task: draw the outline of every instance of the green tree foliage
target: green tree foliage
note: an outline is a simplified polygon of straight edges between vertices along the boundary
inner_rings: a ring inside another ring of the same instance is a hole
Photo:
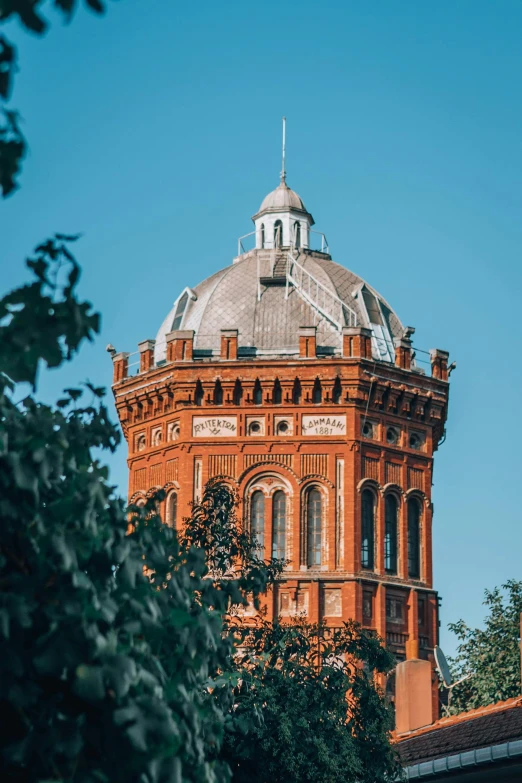
[[[393,666],[393,658],[382,646],[379,639],[365,632],[353,621],[335,629],[309,624],[298,618],[292,624],[263,623],[244,633],[237,666],[241,679],[235,689],[234,708],[228,719],[224,755],[233,770],[233,780],[239,783],[264,783],[268,780],[278,783],[308,783],[313,780],[317,783],[376,783],[398,779],[400,769],[390,748],[388,732],[392,729],[391,714],[382,695],[375,686],[373,672],[387,672]]]
[[[455,682],[469,673],[473,675],[453,689],[451,701],[451,712],[456,713],[484,706],[520,695],[521,689],[520,614],[522,610],[522,581],[510,580],[500,588],[485,592],[484,604],[488,611],[483,628],[471,628],[462,620],[449,625],[449,629],[456,634],[459,641],[456,656],[449,661]]]
[[[12,92],[14,76],[17,66],[17,50],[5,36],[0,35],[0,191],[4,197],[14,192],[18,186],[17,178],[20,172],[22,161],[27,151],[27,144],[20,127],[20,116],[16,110],[6,108]],[[48,23],[43,12],[53,8],[59,11],[68,23],[79,5],[79,0],[0,0],[0,23],[16,19],[31,33],[41,36],[48,30]],[[84,0],[86,6],[96,13],[101,14],[105,9],[105,3],[100,0]]]
[[[115,450],[120,435],[108,419],[100,388],[69,389],[55,406],[43,405],[33,394],[23,397],[24,381],[35,386],[40,366],[55,367],[75,354],[83,340],[92,338],[98,327],[98,317],[75,294],[79,270],[63,236],[44,243],[28,263],[36,280],[0,300],[0,633],[2,653],[0,657],[0,779],[22,781],[175,781],[226,781],[229,775],[225,765],[208,759],[210,747],[216,759],[224,724],[223,710],[209,692],[213,672],[230,669],[231,640],[222,634],[222,613],[239,592],[235,579],[217,589],[208,575],[203,548],[191,546],[181,551],[173,531],[160,522],[152,499],[145,508],[130,508],[132,523],[108,481],[107,470],[94,458],[93,449]]]
[[[165,494],[160,491],[143,506],[123,507],[93,451],[116,449],[120,433],[109,421],[102,390],[91,385],[68,389],[53,407],[35,399],[39,372],[70,360],[98,330],[99,318],[76,294],[80,271],[68,246],[76,238],[59,235],[39,246],[27,263],[35,279],[0,300],[0,637],[2,641],[0,660],[0,776],[1,780],[139,783],[225,783],[233,772],[234,780],[354,781],[380,783],[393,777],[396,767],[388,742],[389,716],[382,696],[374,687],[371,672],[388,670],[392,659],[376,640],[349,623],[326,639],[325,629],[297,623],[289,627],[261,622],[250,629],[234,621],[234,608],[254,601],[278,578],[284,563],[259,561],[255,544],[236,519],[237,498],[220,479],[210,482],[179,537],[161,519],[157,509]]]

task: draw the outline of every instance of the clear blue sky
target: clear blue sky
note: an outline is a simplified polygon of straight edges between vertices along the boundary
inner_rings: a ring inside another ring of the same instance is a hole
[[[64,386],[86,378],[109,386],[112,367],[104,346],[110,341],[120,350],[135,351],[138,341],[153,336],[182,286],[193,285],[232,260],[238,236],[251,230],[250,217],[279,179],[280,116],[288,116],[288,181],[300,194],[329,240],[334,258],[368,280],[391,302],[404,323],[416,326],[416,346],[447,348],[459,365],[452,378],[447,440],[436,455],[434,498],[434,557],[436,586],[442,595],[442,643],[451,652],[454,646],[445,624],[462,616],[472,624],[482,621],[482,590],[521,576],[522,522],[520,507],[521,370],[522,132],[522,3],[518,0],[407,0],[280,3],[213,2],[183,3],[154,0],[120,0],[102,20],[82,11],[69,27],[53,16],[53,30],[42,40],[8,29],[19,43],[21,63],[12,103],[21,110],[31,147],[19,193],[0,205],[1,282],[3,290],[27,279],[21,261],[38,241],[55,231],[85,233],[76,250],[84,268],[81,290],[103,314],[103,335],[73,365],[46,379],[41,390],[48,397]],[[111,461],[113,481],[126,491],[125,447]]]

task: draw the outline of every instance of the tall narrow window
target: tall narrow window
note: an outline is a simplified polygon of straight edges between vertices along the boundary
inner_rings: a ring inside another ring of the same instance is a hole
[[[313,489],[308,493],[306,510],[307,516],[307,565],[310,567],[321,565],[321,553],[322,537],[321,533],[322,511],[322,497],[319,489]]]
[[[236,379],[233,394],[233,402],[236,406],[241,404],[243,392],[241,383],[239,379]]]
[[[367,489],[362,492],[362,519],[361,558],[361,564],[363,568],[373,569],[374,565],[374,529],[375,507],[375,499],[373,493]]]
[[[319,378],[316,378],[314,384],[312,395],[312,401],[314,404],[318,404],[322,402],[322,387]]]
[[[256,379],[254,386],[253,393],[253,400],[254,404],[258,405],[262,405],[262,388],[259,379]]]
[[[284,559],[286,555],[286,496],[283,491],[279,490],[273,495],[272,508],[272,558]]]
[[[301,400],[302,391],[300,382],[297,377],[294,382],[292,393],[292,402],[295,404],[300,404]]]
[[[278,220],[274,222],[274,247],[281,247],[283,244],[283,226],[282,221]]]
[[[332,399],[333,403],[338,404],[341,402],[342,394],[342,388],[341,381],[338,375],[335,380],[334,385],[332,391]]]
[[[201,406],[203,401],[204,396],[204,392],[203,387],[199,379],[196,384],[196,386],[194,398],[195,403],[197,406]]]
[[[252,495],[251,502],[251,534],[255,541],[255,549],[259,557],[262,557],[264,553],[264,518],[265,500],[263,492],[259,491],[255,491]]]
[[[264,224],[261,224],[260,231],[260,238],[261,248],[265,248],[265,228]]]
[[[223,405],[223,391],[221,383],[218,378],[215,383],[213,397],[213,401],[215,405]]]
[[[297,220],[294,224],[295,248],[300,248],[301,244],[301,229],[300,224]]]
[[[385,568],[386,572],[393,574],[397,574],[397,550],[398,510],[398,503],[396,497],[391,494],[387,494],[385,501]]]
[[[413,497],[408,503],[408,575],[412,578],[420,578],[420,518],[421,514],[419,501]]]
[[[168,495],[167,502],[167,524],[174,528],[176,527],[177,515],[177,492],[172,492]]]
[[[275,379],[272,395],[273,404],[281,404],[282,400],[282,388],[280,382],[278,378]]]

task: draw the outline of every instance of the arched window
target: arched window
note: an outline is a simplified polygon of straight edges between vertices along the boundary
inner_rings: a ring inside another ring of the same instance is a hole
[[[322,402],[322,387],[319,378],[316,378],[314,384],[312,395],[312,401],[314,404],[318,404]]]
[[[295,246],[296,248],[300,248],[301,244],[301,229],[300,224],[297,220],[294,224],[294,228]]]
[[[280,382],[278,378],[276,378],[273,389],[272,398],[273,404],[281,404],[282,400],[282,388]]]
[[[174,528],[176,527],[177,517],[177,500],[178,500],[176,492],[172,492],[167,496],[166,520],[168,525]]]
[[[233,394],[233,402],[236,406],[241,404],[243,392],[241,383],[239,379],[236,379]]]
[[[261,224],[260,229],[260,240],[261,248],[265,248],[265,228],[264,224]]]
[[[295,378],[292,393],[292,402],[295,404],[300,404],[301,400],[302,391],[300,382],[298,378]]]
[[[398,502],[396,497],[391,494],[387,494],[385,501],[385,551],[384,555],[385,559],[385,571],[392,574],[397,574],[397,542],[398,520]]]
[[[274,247],[281,247],[283,244],[283,225],[281,221],[277,220],[274,224]]]
[[[254,404],[258,405],[262,405],[262,388],[259,379],[256,379],[254,386],[253,393],[253,400]]]
[[[307,565],[310,567],[321,565],[321,553],[322,537],[321,533],[322,511],[322,499],[321,492],[317,489],[313,489],[308,492],[306,508],[307,520]]]
[[[194,398],[195,403],[197,406],[201,406],[203,401],[204,396],[204,392],[203,387],[199,379],[196,384],[196,386]]]
[[[221,383],[218,378],[215,383],[213,397],[213,401],[215,405],[223,405],[223,391]]]
[[[373,569],[374,565],[374,534],[375,512],[375,498],[373,493],[368,488],[362,491],[362,511],[361,530],[362,534],[361,541],[361,564],[363,568]]]
[[[265,499],[262,491],[256,491],[252,494],[251,501],[251,534],[255,541],[255,548],[258,555],[262,557],[264,552],[264,511]]]
[[[141,451],[145,449],[146,445],[146,439],[144,434],[141,434],[137,437],[136,442],[136,449],[137,451]]]
[[[338,404],[341,402],[342,394],[342,388],[341,381],[338,375],[335,380],[334,385],[332,391],[332,399],[333,403]]]
[[[286,496],[283,491],[279,490],[273,495],[272,506],[272,558],[284,559],[286,554]]]
[[[408,576],[412,578],[420,578],[420,523],[421,511],[419,501],[415,498],[411,498],[408,503]]]

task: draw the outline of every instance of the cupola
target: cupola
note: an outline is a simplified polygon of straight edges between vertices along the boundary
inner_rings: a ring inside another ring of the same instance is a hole
[[[292,247],[308,249],[309,245],[309,232],[314,223],[313,217],[307,210],[300,196],[286,184],[286,173],[283,169],[279,186],[268,194],[264,199],[259,210],[252,218],[255,224],[256,242],[256,249],[271,249],[279,247]]]

